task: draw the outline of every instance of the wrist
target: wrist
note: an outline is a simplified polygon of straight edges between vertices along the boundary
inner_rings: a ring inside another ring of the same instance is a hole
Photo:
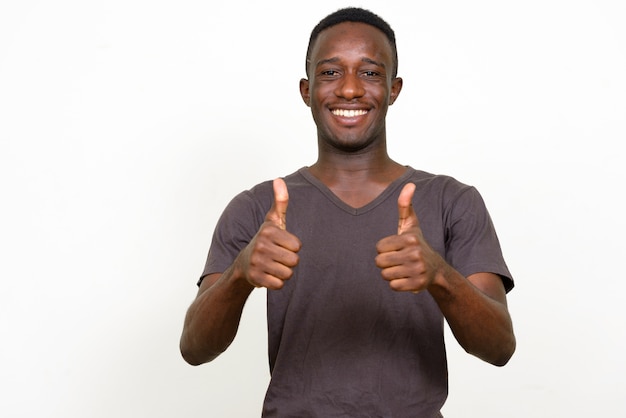
[[[432,296],[438,299],[451,299],[455,293],[454,290],[459,282],[457,280],[462,279],[462,275],[449,265],[442,260],[442,264],[437,269],[433,279],[428,289]]]
[[[225,280],[234,293],[238,293],[243,292],[244,294],[248,294],[255,288],[248,279],[244,269],[240,265],[241,263],[238,257],[231,267],[227,270]]]

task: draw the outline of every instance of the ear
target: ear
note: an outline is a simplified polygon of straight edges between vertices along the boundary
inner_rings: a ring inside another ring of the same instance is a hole
[[[306,105],[310,107],[310,97],[309,80],[304,78],[302,78],[299,85],[300,91],[301,96]]]
[[[403,85],[403,81],[401,77],[397,77],[392,80],[392,83],[390,97],[390,105],[393,105],[399,95]]]

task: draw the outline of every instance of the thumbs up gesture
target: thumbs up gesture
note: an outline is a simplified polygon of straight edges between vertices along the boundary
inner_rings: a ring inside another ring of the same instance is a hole
[[[376,265],[380,268],[383,278],[388,281],[391,288],[397,291],[411,291],[415,293],[427,289],[446,264],[439,254],[432,249],[423,237],[418,217],[411,204],[416,185],[409,183],[403,187],[398,199],[398,234],[381,239],[376,246],[378,254],[375,259]]]
[[[289,198],[287,187],[283,179],[274,179],[273,185],[274,195],[274,201],[257,233],[237,258],[235,265],[251,285],[258,287],[265,287],[271,289],[279,289],[283,287],[284,281],[289,279],[293,274],[293,269],[298,263],[299,259],[298,252],[301,247],[301,242],[297,237],[286,230],[286,215]]]

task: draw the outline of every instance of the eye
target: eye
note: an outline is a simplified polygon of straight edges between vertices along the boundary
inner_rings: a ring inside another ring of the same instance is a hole
[[[338,72],[335,70],[329,69],[331,70],[323,70],[321,73],[321,75],[326,76],[334,76],[338,75]]]
[[[364,71],[364,75],[367,77],[376,77],[380,75],[378,72],[370,70],[366,71]]]

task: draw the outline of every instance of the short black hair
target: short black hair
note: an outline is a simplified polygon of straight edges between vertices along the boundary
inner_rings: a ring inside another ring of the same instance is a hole
[[[328,28],[344,22],[355,22],[368,24],[378,29],[384,33],[390,42],[392,49],[394,70],[393,68],[393,78],[397,77],[398,67],[398,58],[395,34],[393,30],[389,24],[379,16],[372,12],[362,8],[350,7],[337,10],[324,18],[315,26],[311,33],[307,50],[305,70],[308,76],[308,65],[313,46],[319,35],[322,31]]]

